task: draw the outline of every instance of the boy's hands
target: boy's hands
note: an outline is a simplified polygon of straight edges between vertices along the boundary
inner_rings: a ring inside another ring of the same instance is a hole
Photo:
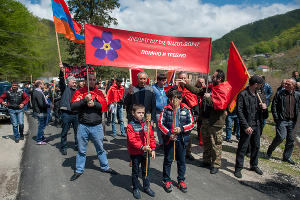
[[[177,140],[177,136],[173,134],[170,135],[170,140],[175,141]]]
[[[176,134],[179,134],[181,132],[181,128],[179,127],[175,127],[173,131],[175,135]]]
[[[152,151],[151,154],[151,158],[154,159],[155,159],[156,156],[155,151]]]
[[[148,145],[147,145],[143,147],[143,151],[146,152],[146,151],[150,152],[151,150],[150,146]]]

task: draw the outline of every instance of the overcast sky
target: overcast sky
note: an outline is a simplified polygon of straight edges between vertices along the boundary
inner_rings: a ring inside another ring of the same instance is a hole
[[[271,16],[278,14],[282,14],[292,10],[300,8],[300,0],[211,0],[125,0],[120,0],[121,8],[113,10],[112,15],[118,19],[118,25],[111,28],[116,28],[134,31],[171,36],[206,37],[211,37],[215,40],[234,29],[246,24]],[[52,15],[51,0],[18,0],[22,3],[36,16],[53,20]]]

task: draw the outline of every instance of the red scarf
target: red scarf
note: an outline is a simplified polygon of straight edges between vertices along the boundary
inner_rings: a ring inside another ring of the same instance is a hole
[[[182,91],[183,96],[186,100],[189,107],[191,108],[197,105],[198,103],[197,95],[196,95],[192,93],[183,86],[181,86],[179,85],[177,90],[180,91]]]
[[[102,112],[107,112],[107,103],[105,97],[101,91],[96,87],[95,86],[94,90],[90,91],[90,93],[92,96],[93,101],[96,98],[99,102],[100,103],[102,108]],[[71,104],[72,103],[79,101],[87,96],[88,92],[88,88],[87,87],[83,87],[83,88],[76,90],[71,100]]]
[[[123,97],[124,93],[124,87],[122,86],[118,87],[116,83],[116,81],[109,89],[107,93],[108,105],[112,103],[116,103],[121,101]]]
[[[214,109],[226,109],[228,105],[230,100],[231,92],[232,88],[228,81],[225,81],[219,84],[220,85],[214,86],[212,88],[212,97],[213,101]]]

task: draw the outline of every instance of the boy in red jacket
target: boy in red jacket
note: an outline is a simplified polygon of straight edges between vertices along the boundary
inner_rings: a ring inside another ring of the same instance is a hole
[[[141,164],[142,171],[143,185],[144,192],[153,197],[156,195],[150,188],[149,175],[149,171],[146,178],[146,156],[150,153],[152,159],[155,159],[155,140],[153,132],[151,125],[147,128],[147,123],[144,118],[145,112],[145,106],[138,104],[134,104],[132,108],[132,112],[133,118],[129,123],[126,130],[127,134],[127,143],[128,149],[132,163],[132,177],[133,191],[133,195],[136,199],[140,199],[141,197],[139,190],[138,176],[139,172],[139,165]],[[147,130],[149,128],[149,143],[147,146]],[[150,160],[148,160],[148,170],[149,168]]]

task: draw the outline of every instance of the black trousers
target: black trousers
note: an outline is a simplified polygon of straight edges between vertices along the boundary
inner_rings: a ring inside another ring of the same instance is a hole
[[[256,167],[258,164],[258,155],[260,147],[260,135],[261,129],[260,131],[260,126],[256,126],[254,127],[250,127],[253,129],[253,133],[249,135],[250,134],[246,134],[244,130],[241,129],[240,132],[240,140],[238,144],[238,147],[236,155],[236,161],[235,168],[236,170],[240,170],[243,168],[244,162],[244,157],[247,151],[249,144],[251,145],[250,160],[250,166],[252,167]]]
[[[150,186],[149,175],[150,157],[149,155],[148,162],[148,168],[147,177],[145,177],[146,173],[146,153],[143,155],[130,155],[132,162],[132,181],[133,189],[138,189],[139,187],[139,183],[138,179],[139,173],[139,167],[141,164],[142,175],[143,183],[143,187],[144,189],[148,189]]]

